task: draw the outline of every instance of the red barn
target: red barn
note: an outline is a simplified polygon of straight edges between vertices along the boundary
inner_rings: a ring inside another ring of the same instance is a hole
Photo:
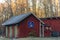
[[[60,36],[60,18],[58,17],[54,18],[56,17],[51,17],[53,18],[41,18],[41,19],[46,25],[44,31],[44,36],[47,37],[52,37],[50,36],[55,37],[56,37]]]
[[[37,18],[34,14],[30,13],[25,13],[27,14],[17,15],[19,16],[14,16],[2,24],[4,27],[5,25],[6,31],[6,35],[4,36],[9,37],[15,37],[19,38],[24,37],[34,36],[37,37],[41,36],[41,31],[40,33],[41,29],[40,31],[41,27],[40,29],[41,25],[39,24],[44,23],[42,21]]]

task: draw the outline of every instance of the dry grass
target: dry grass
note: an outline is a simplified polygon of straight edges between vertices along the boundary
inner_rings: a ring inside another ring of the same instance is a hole
[[[30,38],[22,38],[14,39],[4,38],[0,38],[0,40],[60,40],[60,37],[56,37],[46,38],[34,38],[28,37]]]

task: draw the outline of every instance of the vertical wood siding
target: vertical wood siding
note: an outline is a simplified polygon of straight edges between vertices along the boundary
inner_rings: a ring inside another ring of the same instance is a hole
[[[13,32],[15,32],[14,27],[13,25],[12,28],[12,37],[14,38],[15,37],[15,33]]]
[[[9,34],[10,34],[10,30],[8,26],[8,39],[10,37]]]
[[[10,37],[12,37],[12,26],[8,27],[10,28]]]
[[[17,37],[17,24],[14,29],[15,29],[15,37]]]
[[[29,37],[29,32],[33,31],[37,32],[35,34],[38,38],[40,35],[40,30],[39,32],[40,28],[40,22],[39,24],[40,21],[36,19],[33,15],[31,15],[25,19],[21,22],[20,23],[18,30],[19,32],[18,33],[18,37]],[[28,21],[33,21],[34,23],[34,27],[33,28],[29,28],[28,25]]]
[[[8,37],[8,28],[6,26],[6,37]]]

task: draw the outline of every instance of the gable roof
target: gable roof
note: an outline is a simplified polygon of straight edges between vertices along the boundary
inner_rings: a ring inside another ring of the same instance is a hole
[[[16,16],[15,16],[12,17],[1,25],[5,26],[3,25],[8,25],[15,24],[20,22],[30,15],[31,15],[31,14],[35,16],[35,15],[29,12],[30,13],[23,14]],[[42,22],[41,20],[36,17],[36,18]]]

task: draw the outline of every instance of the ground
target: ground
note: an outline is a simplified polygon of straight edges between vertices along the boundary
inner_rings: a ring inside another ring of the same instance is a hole
[[[28,37],[30,38],[24,38],[14,39],[4,38],[0,38],[0,40],[60,40],[60,37],[56,37],[44,38],[34,38]]]

